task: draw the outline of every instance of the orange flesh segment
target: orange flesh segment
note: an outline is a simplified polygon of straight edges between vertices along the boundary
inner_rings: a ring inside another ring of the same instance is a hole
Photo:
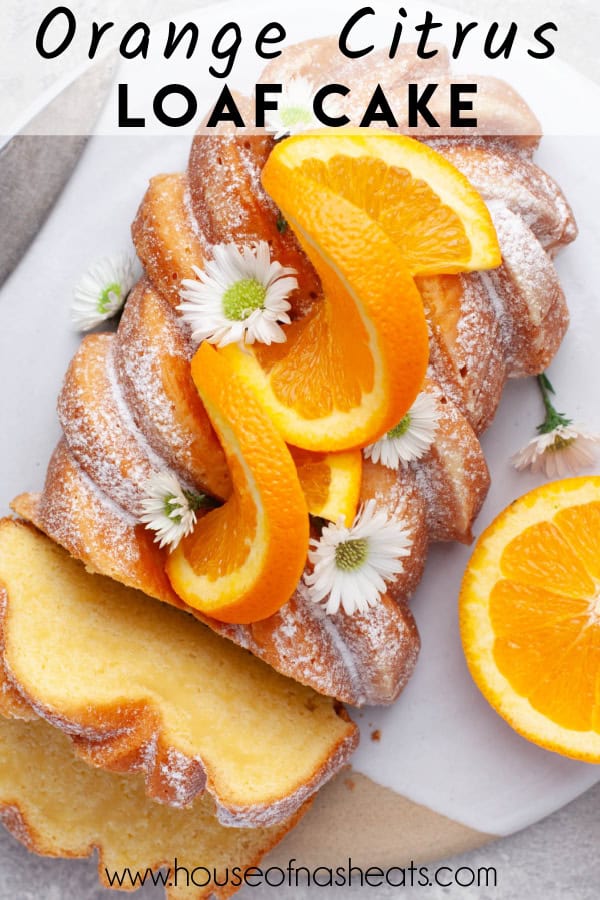
[[[584,505],[574,506],[561,511],[554,518],[555,523],[570,544],[575,547],[580,561],[591,578],[600,581],[600,502],[591,502]]]
[[[309,510],[319,508],[325,503],[329,493],[332,475],[330,466],[326,462],[326,454],[317,454],[299,450],[291,449],[292,456],[296,465],[301,486],[305,496]]]
[[[383,131],[347,128],[334,133],[315,132],[296,135],[278,144],[271,156],[287,174],[297,171],[360,208],[382,228],[399,249],[412,275],[449,274],[493,268],[501,264],[502,258],[491,216],[482,198],[463,174],[450,162],[425,144],[405,136]]]
[[[209,580],[214,581],[240,569],[248,558],[250,551],[248,536],[256,533],[257,525],[256,507],[248,489],[244,484],[244,477],[238,475],[240,486],[226,505],[213,511],[202,519],[202,540],[187,540],[185,547],[185,556],[194,570],[205,574]],[[234,468],[241,469],[232,461],[232,476]]]
[[[498,668],[517,692],[528,699],[534,709],[566,729],[600,732],[600,604],[598,579],[600,572],[600,503],[594,502],[564,509],[556,514],[551,522],[542,522],[527,528],[507,545],[501,559],[501,570],[507,577],[496,584],[490,598],[490,616],[495,635],[493,654]]]
[[[336,522],[342,516],[348,524],[355,518],[359,502],[362,476],[362,454],[360,450],[353,450],[336,453],[317,453],[290,447],[290,451],[294,460],[310,514]]]
[[[421,299],[397,249],[377,224],[351,203],[295,172],[282,171],[268,162],[263,173],[263,184],[280,208],[321,278],[325,297],[310,316],[288,328],[284,347],[257,348],[254,353],[269,378],[269,392],[282,410],[293,410],[291,426],[286,413],[274,419],[288,443],[316,451],[342,450],[365,445],[375,440],[400,421],[416,397],[425,375],[429,352],[426,320]],[[269,398],[262,398],[270,412]],[[333,423],[328,417],[341,413]],[[321,428],[311,428],[313,421]]]
[[[373,361],[368,349],[368,335],[356,311],[335,288],[327,294],[327,302],[320,303],[309,315],[293,324],[286,330],[287,342],[282,345],[261,345],[254,350],[262,366],[270,375],[271,387],[276,397],[285,406],[294,407],[302,418],[309,420],[328,416],[335,408],[347,412],[360,405],[363,392],[368,393],[372,390],[374,381]],[[310,377],[298,378],[300,372],[310,373]],[[350,366],[346,363],[350,358],[357,364]]]
[[[542,522],[527,528],[507,545],[502,556],[501,565],[503,574],[511,580],[527,585],[550,589],[573,597],[592,596],[595,592],[594,583],[586,571],[580,559],[577,548],[573,548],[553,522]]]
[[[414,178],[407,169],[387,165],[383,160],[367,156],[355,158],[338,155],[330,158],[327,163],[319,159],[308,159],[299,167],[303,173],[361,208],[384,229],[400,251],[407,268],[413,273],[430,274],[440,271],[456,271],[468,265],[471,257],[471,246],[459,217],[447,206],[442,203],[437,195],[423,180]]]
[[[232,372],[224,357],[207,343],[203,343],[192,360],[192,377],[225,452],[232,479],[232,493],[224,505],[199,519],[192,534],[183,539],[168,559],[167,572],[175,591],[187,604],[209,616],[227,622],[245,624],[269,617],[288,601],[296,588],[305,564],[308,545],[308,512],[293,461],[288,449],[253,395]]]

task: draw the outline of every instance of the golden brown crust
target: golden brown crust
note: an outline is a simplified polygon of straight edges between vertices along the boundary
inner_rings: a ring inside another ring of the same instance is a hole
[[[158,175],[152,179],[132,226],[132,236],[137,253],[151,281],[169,302],[176,307],[180,302],[179,290],[183,279],[195,279],[194,266],[202,267],[209,252],[209,248],[201,232],[196,228],[190,212],[187,179],[184,174]]]
[[[495,225],[503,253],[503,266],[480,276],[488,281],[495,296],[501,299],[502,306],[499,317],[504,333],[505,356],[509,378],[540,374],[548,366],[561,344],[568,327],[569,315],[565,297],[554,265],[531,230],[523,220],[504,206],[492,210]]]
[[[83,472],[70,452],[65,442],[61,441],[52,456],[47,473],[44,489],[40,495],[24,494],[12,501],[12,508],[20,516],[33,524],[67,550],[74,557],[82,562],[90,572],[109,576],[123,584],[180,608],[185,606],[172,589],[165,573],[166,552],[159,549],[150,532],[106,497]]]
[[[374,610],[350,617],[341,612],[330,616],[319,606],[311,602],[305,587],[301,583],[291,600],[274,616],[250,626],[231,626],[213,623],[215,630],[254,653],[277,670],[321,692],[331,694],[340,700],[354,706],[391,704],[396,700],[414,671],[420,648],[420,639],[413,616],[405,602],[397,602],[385,595]]]
[[[269,242],[272,255],[281,265],[293,267],[297,272],[300,289],[289,296],[292,317],[304,314],[322,295],[321,283],[313,267],[300,247],[292,230],[281,225],[277,208],[261,186],[260,173],[274,145],[274,140],[270,135],[197,136],[193,140],[187,169],[192,211],[198,225],[210,245],[233,242],[252,243],[260,240]]]
[[[526,223],[545,250],[551,252],[573,241],[577,235],[577,227],[573,213],[561,189],[551,177],[523,154],[517,152],[503,139],[460,139],[443,138],[427,140],[428,144],[455,165],[469,180],[487,202],[500,203],[506,206]]]
[[[480,510],[489,488],[490,476],[481,446],[469,422],[435,382],[427,381],[424,388],[435,398],[438,408],[438,426],[434,441],[428,453],[420,460],[411,464],[418,485],[426,499],[425,507],[430,541],[456,541],[468,544],[473,540],[472,525]]]
[[[140,502],[144,495],[144,485],[160,468],[149,454],[145,439],[130,420],[125,428],[124,418],[129,415],[124,408],[114,373],[113,356],[114,334],[93,334],[84,338],[68,369],[58,401],[58,415],[68,449],[85,474],[122,508],[133,516],[140,515]]]
[[[113,356],[115,373],[134,423],[156,453],[186,482],[197,489],[223,499],[230,495],[231,484],[225,456],[191,378],[190,363],[194,350],[189,334],[182,326],[179,316],[147,280],[142,280],[129,296],[114,341]]]
[[[162,865],[173,866],[176,857],[180,866],[191,871],[199,864],[216,870],[219,883],[225,884],[225,869],[238,866],[241,872],[258,864],[265,854],[277,844],[311,806],[309,802],[284,823],[264,829],[225,829],[215,820],[210,798],[202,798],[183,811],[162,807],[145,798],[140,780],[134,777],[123,778],[91,768],[76,759],[67,739],[60,732],[38,719],[28,723],[0,720],[0,822],[31,852],[54,858],[86,858],[98,849],[98,877],[105,887],[110,887],[106,873],[121,872],[127,867],[133,872],[157,871]],[[179,885],[164,888],[167,900],[202,900],[211,896],[224,900],[236,891],[230,880],[224,888],[186,886],[183,878]],[[69,804],[69,816],[65,819],[63,812],[66,796]]]
[[[507,376],[505,358],[506,353],[500,321],[486,286],[477,273],[473,275],[448,275],[418,278],[417,284],[422,296],[430,329],[430,366],[432,379],[437,382],[445,394],[461,411],[477,434],[481,434],[493,420]]]

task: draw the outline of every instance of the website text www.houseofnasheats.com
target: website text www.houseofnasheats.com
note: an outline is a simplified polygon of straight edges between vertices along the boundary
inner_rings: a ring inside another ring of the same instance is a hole
[[[453,867],[445,865],[433,867],[414,864],[384,868],[373,866],[366,868],[354,865],[349,858],[346,865],[333,868],[326,866],[310,868],[296,864],[297,860],[291,859],[286,868],[275,866],[264,868],[254,866],[244,869],[236,866],[219,871],[201,865],[191,868],[179,865],[176,858],[172,866],[164,867],[158,871],[147,870],[135,871],[127,867],[119,871],[105,870],[105,877],[109,887],[128,889],[149,885],[171,887],[226,887],[273,888],[307,886],[317,888],[360,886],[368,888],[389,887],[467,887],[496,888],[498,883],[497,870],[493,867],[480,867],[476,869],[467,866]]]

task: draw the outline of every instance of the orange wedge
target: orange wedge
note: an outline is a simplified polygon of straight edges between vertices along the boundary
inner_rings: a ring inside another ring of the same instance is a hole
[[[422,385],[429,358],[427,327],[421,298],[398,251],[376,222],[369,219],[364,212],[320,185],[296,173],[276,184],[274,169],[266,182],[321,278],[325,297],[307,316],[286,328],[286,344],[246,348],[230,345],[223,350],[235,370],[253,389],[287,443],[301,448],[321,452],[338,451],[363,446],[379,438],[403,417]]]
[[[540,746],[573,758],[600,763],[600,477],[585,477],[548,484],[522,497],[504,511],[479,539],[464,578],[460,598],[460,619],[462,640],[470,672],[487,699],[518,733]]]
[[[276,145],[263,170],[262,183],[284,215],[321,278],[325,298],[309,315],[288,328],[286,345],[243,349],[233,346],[226,350],[235,369],[252,387],[288,443],[313,451],[337,451],[371,444],[402,419],[420,390],[427,362],[428,346],[424,313],[412,276],[467,271],[497,266],[502,262],[494,228],[486,205],[465,177],[441,156],[420,142],[395,134],[350,132],[298,135]]]
[[[337,453],[321,454],[290,447],[290,451],[294,460],[310,514],[334,522],[343,517],[348,524],[352,522],[356,515],[360,493],[362,473],[362,454],[360,450],[353,450]]]
[[[301,134],[288,139],[275,146],[263,172],[263,183],[278,203],[286,199],[278,189],[292,173],[298,172],[363,210],[370,219],[377,222],[400,251],[405,265],[413,275],[447,274],[493,268],[501,265],[501,254],[492,220],[484,201],[465,176],[443,157],[420,141],[393,133],[348,129],[336,134],[326,133]]]
[[[166,570],[174,590],[190,606],[209,616],[225,622],[245,624],[269,617],[287,602],[296,588],[306,562],[308,543],[308,510],[290,452],[253,395],[240,381],[222,356],[209,343],[203,343],[192,360],[192,377],[224,450],[231,474],[232,492],[225,504],[199,520],[192,534],[184,538],[168,559]]]

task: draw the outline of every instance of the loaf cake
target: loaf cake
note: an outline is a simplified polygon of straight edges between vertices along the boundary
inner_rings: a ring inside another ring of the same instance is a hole
[[[471,541],[473,523],[489,486],[489,476],[478,438],[492,420],[507,378],[539,373],[550,363],[569,324],[566,304],[552,260],[557,251],[577,236],[572,213],[559,187],[530,158],[539,140],[539,125],[523,100],[501,82],[486,79],[480,131],[473,136],[427,138],[429,144],[465,173],[490,206],[502,251],[503,265],[494,271],[417,278],[430,330],[430,368],[424,389],[435,401],[438,419],[436,437],[427,455],[394,472],[365,458],[360,501],[375,500],[391,517],[405,522],[412,553],[376,608],[350,617],[341,611],[331,615],[309,600],[304,580],[280,612],[252,625],[227,625],[191,612],[219,633],[268,662],[272,667],[317,691],[356,706],[393,703],[413,671],[420,640],[407,603],[421,576],[430,541]],[[63,436],[50,464],[42,493],[18,496],[12,507],[85,563],[86,567],[176,606],[183,606],[164,574],[166,556],[139,522],[140,501],[149,476],[167,467],[186,483],[217,498],[227,498],[230,488],[223,454],[191,380],[188,366],[194,350],[189,329],[178,314],[181,285],[221,242],[268,241],[274,258],[297,271],[300,289],[291,296],[291,320],[308,315],[323,296],[318,278],[291,230],[278,228],[278,211],[261,186],[260,173],[275,143],[270,135],[242,133],[211,136],[202,131],[194,138],[186,173],[154,177],[133,224],[133,239],[146,273],[131,295],[116,333],[85,337],[69,369],[58,404]],[[315,41],[297,46],[269,65],[261,80],[284,83],[290,72],[335,82],[340,74],[329,43]],[[359,86],[386,78],[389,88],[423,74],[409,47],[392,70],[378,54],[351,71]],[[436,58],[436,77],[450,81],[447,58],[441,51]],[[360,88],[353,93],[359,106]]]
[[[358,742],[358,730],[339,704],[275,673],[273,669],[180,612],[106,578],[90,575],[78,561],[30,526],[6,518],[0,521],[0,698],[0,712],[26,716],[29,709],[70,735],[77,755],[94,765],[119,773],[142,773],[149,797],[172,806],[185,807],[206,792],[222,825],[237,827],[264,827],[290,819],[320,786],[345,764]]]

